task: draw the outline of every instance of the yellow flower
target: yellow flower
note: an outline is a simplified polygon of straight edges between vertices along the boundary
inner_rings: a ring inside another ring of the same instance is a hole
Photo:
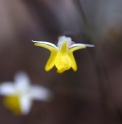
[[[49,42],[37,41],[33,41],[35,46],[39,46],[47,49],[51,52],[51,54],[46,64],[45,69],[47,71],[51,70],[55,64],[56,67],[57,69],[58,74],[59,73],[61,73],[65,71],[70,69],[71,68],[75,71],[77,71],[77,65],[74,57],[73,54],[74,51],[88,47],[94,47],[94,45],[85,44],[77,43],[73,42],[71,38],[70,37],[62,36],[61,38],[60,36],[57,46]]]

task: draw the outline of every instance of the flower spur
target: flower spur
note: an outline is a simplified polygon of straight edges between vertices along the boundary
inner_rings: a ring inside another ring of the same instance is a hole
[[[46,64],[45,69],[47,71],[51,70],[54,67],[52,66],[56,66],[58,74],[59,73],[63,73],[65,71],[70,69],[71,68],[75,71],[77,71],[77,65],[74,57],[73,54],[74,51],[88,47],[94,47],[94,45],[87,44],[77,43],[73,42],[71,38],[69,37],[63,36],[62,35],[59,39],[57,46],[56,45],[49,42],[41,41],[33,41],[35,46],[39,46],[47,49],[51,52],[51,54]]]

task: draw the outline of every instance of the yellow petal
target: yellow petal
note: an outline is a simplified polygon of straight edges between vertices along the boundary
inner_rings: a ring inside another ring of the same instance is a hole
[[[71,65],[73,70],[76,71],[77,71],[77,66],[74,56],[72,52],[68,51],[68,54],[71,60]]]
[[[57,72],[62,72],[71,68],[71,59],[70,59],[68,54],[66,53],[62,54],[64,53],[59,52],[56,57],[55,60],[55,65],[58,70]]]
[[[67,70],[61,69],[61,70],[57,70],[57,73],[61,74],[62,73]]]
[[[71,46],[68,50],[72,52],[73,52],[80,49],[86,48],[86,46],[85,45],[75,44]]]
[[[51,53],[51,54],[46,64],[45,69],[47,71],[48,71],[53,68],[54,64],[55,64],[55,60],[57,53]]]
[[[65,72],[63,71],[67,70],[71,68],[71,59],[70,59],[68,54],[67,51],[67,42],[64,42],[61,47],[60,50],[57,55],[55,59],[55,65],[57,69],[57,72],[60,73]]]
[[[61,47],[60,50],[61,53],[64,54],[66,53],[67,49],[67,42],[64,42]]]
[[[3,100],[5,106],[9,109],[14,113],[18,115],[22,114],[21,113],[19,100],[18,96],[14,95],[16,96],[5,96]]]
[[[44,43],[39,43],[38,42],[34,43],[35,46],[39,46],[47,49],[52,52],[56,52],[58,50],[56,46],[54,44],[46,42]],[[47,43],[49,44],[46,44]],[[49,45],[50,44],[52,45]]]

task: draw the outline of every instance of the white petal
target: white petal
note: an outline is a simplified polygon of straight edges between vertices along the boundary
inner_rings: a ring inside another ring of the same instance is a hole
[[[30,84],[30,80],[27,74],[23,72],[20,72],[16,73],[14,80],[15,80],[15,84],[18,89],[24,89],[28,88]]]
[[[30,98],[30,96],[29,98],[26,94],[25,96],[20,97],[20,105],[22,113],[23,114],[25,115],[29,113],[32,105],[32,100]]]
[[[4,83],[0,85],[0,94],[3,95],[11,95],[16,93],[14,84],[11,82],[4,82]]]
[[[95,45],[88,44],[84,44],[85,46],[90,47],[95,47]]]
[[[53,47],[57,49],[59,48],[54,44],[49,42],[41,41],[33,41],[32,39],[32,42],[36,42],[41,44],[45,44]]]
[[[62,44],[67,41],[67,48],[69,48],[71,46],[72,40],[70,37],[62,36],[59,38],[58,45],[58,47],[61,48]]]
[[[50,98],[52,94],[51,91],[44,87],[38,86],[33,86],[31,90],[31,95],[32,99],[40,100],[44,100],[48,101]]]
[[[79,46],[83,46],[90,47],[94,47],[94,45],[87,44],[83,44],[77,43],[70,46],[70,48],[71,48]]]

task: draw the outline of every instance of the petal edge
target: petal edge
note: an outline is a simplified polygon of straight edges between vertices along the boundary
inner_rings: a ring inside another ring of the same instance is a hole
[[[52,52],[45,66],[45,71],[48,71],[52,69],[55,63],[55,58],[57,54],[54,54]]]

